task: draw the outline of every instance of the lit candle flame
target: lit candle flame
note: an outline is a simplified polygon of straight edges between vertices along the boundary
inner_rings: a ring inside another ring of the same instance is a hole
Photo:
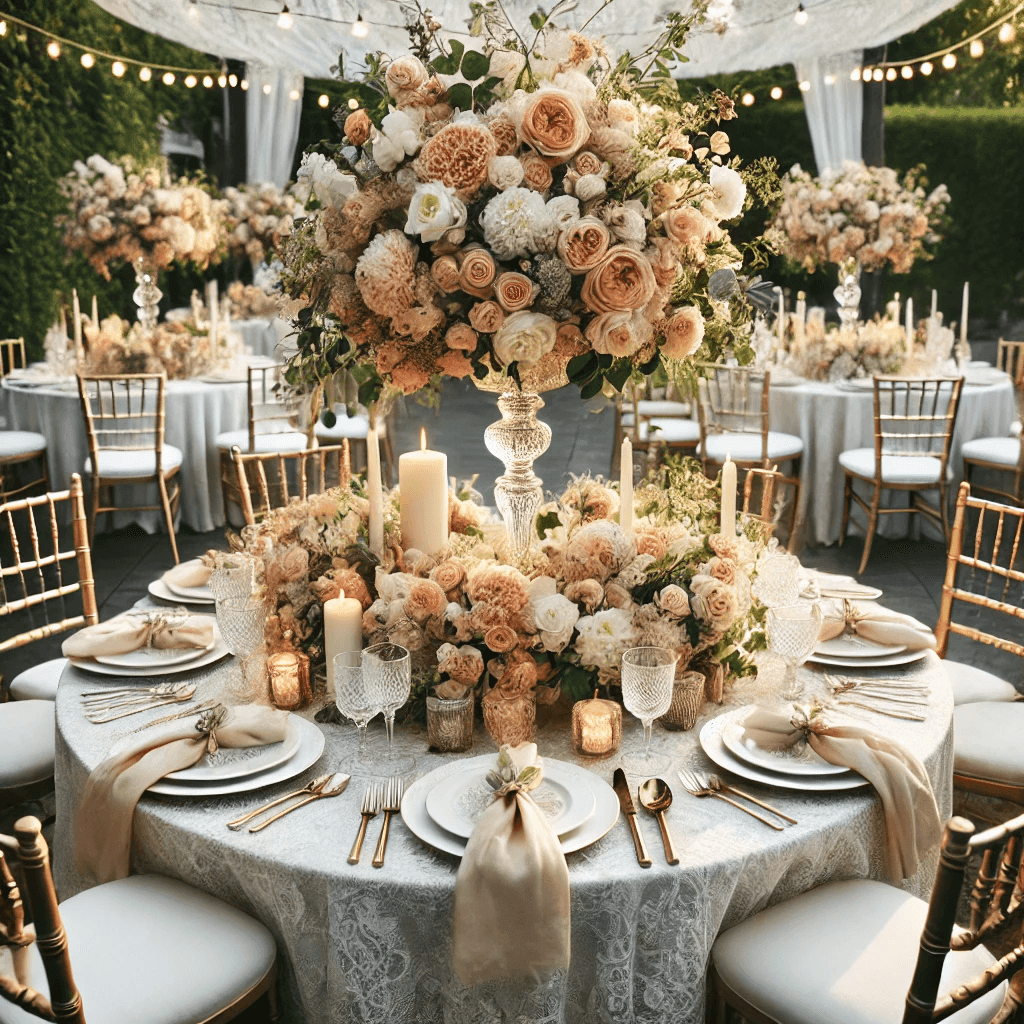
[[[426,451],[426,442],[425,427],[421,427],[421,451]]]

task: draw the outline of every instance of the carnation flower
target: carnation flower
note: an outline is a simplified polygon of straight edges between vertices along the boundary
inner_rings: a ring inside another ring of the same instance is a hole
[[[479,219],[485,240],[499,259],[511,259],[530,255],[538,250],[537,235],[552,228],[552,219],[546,208],[542,195],[527,188],[515,187],[507,190],[494,197],[488,202]]]
[[[482,675],[484,667],[483,656],[477,648],[469,645],[457,647],[449,642],[439,646],[437,650],[438,670],[464,686],[476,685]]]
[[[432,330],[444,323],[444,315],[440,309],[431,304],[426,306],[414,306],[408,309],[399,311],[392,315],[392,327],[397,334],[411,336],[414,341],[422,341]]]
[[[662,346],[663,355],[670,359],[683,359],[695,353],[703,343],[704,333],[704,320],[699,310],[694,305],[678,309],[667,322],[664,330],[665,340]]]
[[[626,246],[620,245],[611,248],[599,264],[588,272],[580,296],[588,308],[597,313],[641,309],[648,303],[655,293],[657,285],[652,267],[645,256]]]
[[[417,172],[422,179],[440,181],[451,188],[473,193],[487,180],[490,160],[496,155],[496,141],[490,131],[482,125],[460,121],[448,124],[427,142],[417,162]]]
[[[711,201],[711,206],[719,221],[732,219],[741,214],[746,194],[746,187],[737,171],[728,167],[716,165],[711,167],[710,184],[715,194]]]
[[[534,601],[533,607],[534,615],[534,623],[544,650],[559,653],[569,644],[575,626],[580,617],[578,606],[562,594],[555,594]]]
[[[529,96],[522,111],[520,132],[524,140],[541,154],[553,158],[558,162],[567,162],[585,144],[590,134],[590,128],[579,102],[565,90],[551,88],[539,90]]]
[[[503,365],[513,362],[534,363],[554,348],[557,334],[557,324],[547,315],[523,310],[513,313],[507,317],[495,333],[493,339],[494,354]]]
[[[518,133],[514,123],[508,117],[499,116],[489,122],[488,129],[494,137],[497,148],[496,152],[499,157],[514,154],[518,145]],[[497,51],[492,57],[492,63],[497,55]]]
[[[498,304],[492,300],[478,302],[469,310],[468,317],[473,329],[484,334],[494,334],[502,325],[505,318],[504,312]]]
[[[524,168],[518,158],[513,155],[499,155],[492,158],[488,165],[488,182],[501,191],[518,186],[524,179]]]
[[[585,334],[595,352],[619,357],[629,357],[650,340],[653,335],[653,327],[640,313],[631,311],[616,311],[600,314],[593,318],[585,330]]]
[[[610,241],[610,232],[603,222],[594,217],[588,216],[577,220],[559,235],[557,250],[559,256],[572,273],[585,273],[597,265],[607,252]]]
[[[529,599],[529,582],[525,576],[512,566],[500,564],[486,564],[470,573],[466,586],[466,593],[474,604],[487,603],[496,605],[510,613],[518,612],[525,607]]]
[[[523,274],[516,272],[503,272],[496,280],[494,286],[495,298],[506,312],[515,312],[530,307],[540,287]]]
[[[420,147],[419,131],[416,122],[402,111],[389,108],[391,112],[382,119],[381,128],[373,133],[372,152],[373,159],[383,171],[393,171],[408,156],[414,155]]]
[[[622,654],[632,645],[635,634],[630,613],[621,608],[611,608],[589,616],[581,617],[576,625],[579,634],[574,645],[582,664],[591,668],[618,669]]]
[[[410,201],[407,219],[404,230],[408,234],[418,234],[425,243],[439,240],[449,228],[460,228],[465,225],[467,217],[466,207],[450,188],[438,181],[419,183]]]
[[[392,98],[398,97],[401,93],[411,91],[419,88],[427,82],[429,74],[426,68],[418,58],[413,55],[405,55],[392,61],[388,66],[385,72],[385,83],[389,93]]]
[[[393,229],[374,236],[356,263],[355,279],[363,300],[371,310],[383,316],[393,317],[410,308],[415,300],[414,281],[416,250],[407,237],[399,230]]]

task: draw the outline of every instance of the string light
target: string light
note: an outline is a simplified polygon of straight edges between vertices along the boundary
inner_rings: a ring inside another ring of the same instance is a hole
[[[299,100],[301,95],[300,91],[297,89],[292,89],[289,94],[289,98],[293,101]]]
[[[139,77],[141,81],[145,82],[149,82],[152,77],[152,72],[150,68],[145,66],[140,69],[139,73]]]
[[[233,88],[237,86],[238,82],[237,76],[234,74],[228,75],[228,81],[229,85]]]
[[[887,81],[895,81],[898,77],[896,69],[890,66],[886,72],[885,76]]]
[[[805,9],[803,4],[801,1],[794,16],[795,24],[802,26],[807,24],[809,17],[808,13]]]
[[[47,45],[46,49],[48,56],[52,59],[57,60],[61,55],[61,47],[55,40],[51,40]]]
[[[294,19],[287,5],[288,4],[284,4],[280,13],[277,19],[277,26],[284,30],[289,30],[293,28],[294,24]]]
[[[906,65],[902,68],[901,74],[904,79],[908,80],[912,78],[914,73],[912,66]]]
[[[368,27],[362,18],[361,13],[359,13],[356,20],[351,27],[351,35],[356,38],[362,39],[367,37],[369,32]]]
[[[836,82],[836,76],[832,74],[825,75],[823,80],[825,85],[830,86],[834,85]]]
[[[850,74],[850,80],[855,82],[861,80],[862,73],[860,68],[854,68]]]
[[[263,94],[269,96],[272,91],[272,87],[270,83],[265,83],[262,88]]]
[[[975,39],[970,42],[969,51],[971,57],[977,59],[981,57],[984,53],[984,45],[981,39]]]
[[[884,77],[884,71],[880,68],[875,68],[872,74],[872,77],[875,82],[881,82]]]
[[[220,88],[225,88],[228,83],[228,79],[223,73],[217,78],[217,83]],[[236,84],[233,81],[232,85]],[[234,78],[234,76],[231,77]]]
[[[126,71],[126,67],[124,63],[119,60],[112,62],[111,68],[111,72],[115,77],[119,78],[123,77]]]
[[[162,75],[162,81],[166,86],[170,86],[174,84],[175,80],[175,76],[172,72],[168,71]]]
[[[189,75],[183,80],[186,87],[190,89],[195,87],[198,82],[197,77],[193,75]]]
[[[779,100],[782,98],[783,92],[782,88],[778,86],[774,86],[770,91],[770,95],[771,99],[775,100]]]
[[[745,92],[741,98],[741,104],[748,107],[753,105],[755,101],[755,98],[753,94],[749,92]]]
[[[804,80],[799,82],[799,88],[801,92],[806,92],[810,90],[810,81]]]
[[[248,80],[243,78],[240,82],[240,87],[243,91],[247,91],[249,87],[249,83]]]
[[[327,108],[329,104],[330,100],[328,94],[321,94],[318,98],[318,105],[322,108]]]
[[[922,75],[926,76],[930,76],[935,66],[929,61],[925,61],[919,69]]]
[[[212,88],[214,83],[211,76],[208,75],[203,77],[203,84],[205,88]]]
[[[359,104],[358,100],[353,97],[348,100],[347,104],[349,109],[353,111],[359,109]]]
[[[7,32],[7,24],[5,20],[0,20],[0,37],[4,37]]]
[[[956,66],[957,60],[955,53],[950,52],[945,55],[942,60],[942,65],[946,70],[951,70]]]
[[[1005,22],[1000,28],[998,34],[998,38],[1000,42],[1006,44],[1014,41],[1016,34],[1014,25],[1010,22]]]
[[[89,52],[84,52],[80,58],[80,62],[84,68],[91,69],[95,64],[95,58],[93,54]]]

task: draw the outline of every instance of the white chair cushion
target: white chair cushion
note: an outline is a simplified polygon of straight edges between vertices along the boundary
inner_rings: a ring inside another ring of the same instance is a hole
[[[640,417],[689,417],[691,413],[691,407],[688,403],[666,400],[642,399],[637,403]],[[632,403],[624,403],[622,407],[624,413],[632,414],[633,408]]]
[[[883,883],[863,879],[828,883],[759,913],[720,935],[711,951],[715,967],[728,986],[770,1018],[784,1024],[894,1024],[902,1019],[928,906],[924,901]],[[947,955],[943,969],[940,994],[974,977],[995,960],[983,947]],[[1002,1003],[1005,984],[947,1019],[958,1024],[988,1022]]]
[[[43,781],[54,775],[55,705],[50,700],[26,700],[0,704],[0,790],[23,786]]]
[[[83,891],[58,906],[67,934],[73,976],[81,995],[84,1014],[90,1024],[195,1024],[211,1017],[257,985],[271,967],[276,955],[275,939],[264,926],[241,911],[180,881],[153,875],[135,875]],[[46,995],[49,991],[36,945],[30,947],[30,985]],[[38,1019],[0,999],[1,1024],[38,1024]]]
[[[305,434],[293,432],[258,433],[255,437],[254,453],[292,453],[307,450],[307,438]],[[229,450],[236,445],[244,453],[249,452],[249,434],[247,428],[218,434],[215,439],[215,446],[221,450]]]
[[[60,657],[40,663],[22,672],[13,679],[10,685],[11,698],[16,701],[33,700],[55,701],[59,679],[68,662],[67,658]]]
[[[997,438],[993,437],[977,439],[965,443],[962,448],[963,458],[973,460],[1004,465],[1010,468],[1016,467],[1020,461],[1022,448],[1020,439],[1015,437]]]
[[[47,446],[46,438],[41,434],[28,431],[0,431],[0,459],[26,456],[45,451]]]
[[[691,443],[696,444],[700,438],[699,422],[681,417],[673,417],[665,418],[657,417],[646,421],[641,421],[640,428],[640,436],[642,440],[663,441],[669,443]]]
[[[357,415],[351,417],[342,413],[337,415],[334,427],[328,427],[318,420],[315,430],[315,435],[319,441],[334,442],[346,439],[366,439],[369,431],[369,416]]]
[[[943,663],[953,691],[955,706],[984,702],[1010,702],[1017,699],[1018,693],[1012,684],[984,670],[971,665],[946,659]]]
[[[155,450],[101,450],[98,454],[99,474],[101,478],[130,478],[156,476],[156,463]],[[165,474],[181,466],[183,457],[179,449],[171,445],[165,444],[162,450],[162,467]],[[85,463],[85,473],[92,473],[91,457],[87,457]]]
[[[1012,423],[1010,429],[1010,435],[1014,437],[1020,437],[1022,433],[1022,421],[1018,420]]]
[[[1024,703],[984,702],[959,705],[954,708],[954,770],[961,774],[1011,785],[1024,786]]]
[[[929,485],[938,486],[941,472],[941,460],[930,456],[910,456],[882,455],[882,482]],[[840,465],[849,472],[858,476],[873,480],[875,476],[875,454],[873,448],[861,448],[842,452],[839,457]]]
[[[707,439],[707,457],[709,461],[723,463],[728,455],[733,461],[760,462],[762,454],[762,441],[761,434],[732,432],[709,435]],[[767,458],[771,461],[781,461],[803,454],[803,443],[800,437],[779,432],[769,431]]]

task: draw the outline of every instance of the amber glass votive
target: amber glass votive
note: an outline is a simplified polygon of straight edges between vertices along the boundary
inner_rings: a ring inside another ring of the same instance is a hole
[[[622,707],[614,701],[598,698],[596,689],[593,698],[577,702],[572,708],[572,739],[574,752],[578,755],[599,758],[607,757],[617,752],[620,746],[622,725]]]
[[[289,651],[272,653],[267,656],[267,669],[269,680],[271,702],[279,709],[294,710],[306,706],[311,698],[309,678],[309,659],[305,654]]]

